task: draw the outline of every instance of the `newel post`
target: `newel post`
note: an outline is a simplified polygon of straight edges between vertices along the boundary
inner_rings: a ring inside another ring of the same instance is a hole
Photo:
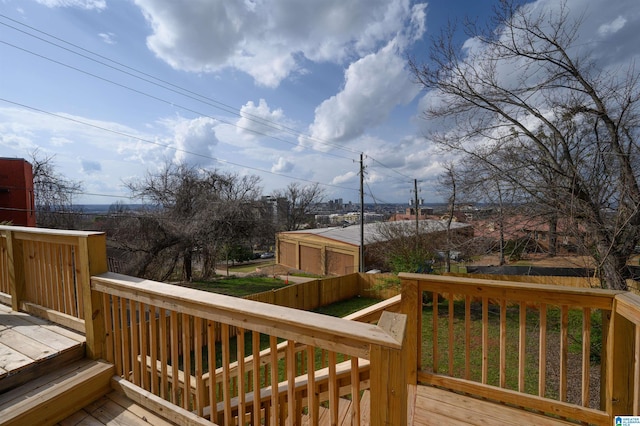
[[[422,321],[422,295],[420,291],[420,284],[418,280],[404,277],[402,273],[398,275],[401,279],[401,303],[400,312],[407,316],[407,323],[406,338],[404,347],[406,362],[404,369],[407,379],[407,385],[417,386],[417,374],[420,363],[421,356],[420,339],[420,333]]]
[[[404,355],[405,351],[404,344],[406,333],[407,317],[402,314],[384,311],[381,316],[378,325],[397,341],[400,346],[398,348],[384,347],[377,345],[372,345],[370,355],[370,367],[371,425],[396,425],[400,426],[407,425],[407,407],[408,393],[406,377],[402,372],[406,364]]]
[[[106,235],[102,233],[93,233],[79,239],[78,284],[82,289],[82,307],[84,315],[87,358],[93,359],[106,358],[105,350],[106,336],[104,313],[102,306],[102,294],[91,290],[91,276],[103,273],[108,271],[106,249]]]
[[[602,363],[604,372],[604,388],[600,391],[605,394],[602,400],[603,409],[613,417],[617,415],[633,415],[634,401],[634,370],[636,351],[636,327],[634,323],[617,312],[618,301],[616,296],[613,302],[613,309],[609,312],[603,312],[603,340],[605,359]]]
[[[24,262],[23,241],[14,237],[14,231],[7,230],[5,234],[8,258],[9,281],[10,287],[10,292],[12,299],[12,310],[19,311],[22,302],[26,296],[26,283]]]

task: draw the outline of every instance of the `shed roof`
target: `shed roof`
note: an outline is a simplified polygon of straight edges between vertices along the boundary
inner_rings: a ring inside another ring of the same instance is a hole
[[[281,232],[280,234],[293,235],[313,235],[357,246],[360,245],[360,225],[351,225],[346,227],[338,227],[320,228]],[[415,221],[405,221],[369,223],[364,225],[364,234],[365,244],[384,241],[383,236],[379,230],[381,225],[402,228],[406,228],[408,232],[414,232],[415,228]],[[419,220],[420,233],[424,234],[445,231],[447,227],[447,221],[443,220]],[[455,230],[472,226],[466,223],[452,222],[451,229]]]

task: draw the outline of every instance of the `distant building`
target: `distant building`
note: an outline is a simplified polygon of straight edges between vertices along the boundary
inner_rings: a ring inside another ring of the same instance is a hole
[[[318,275],[343,275],[359,271],[360,255],[360,226],[353,225],[346,227],[320,228],[297,231],[281,232],[276,235],[276,253],[277,263],[287,267]],[[365,246],[379,243],[381,238],[379,231],[378,224],[370,223],[364,225]],[[422,222],[422,232],[429,234],[441,233],[446,231],[446,225],[444,221],[429,220]],[[453,223],[452,230],[457,233],[465,234],[470,238],[473,234],[473,229],[469,224]],[[388,225],[402,227],[406,223],[396,223]],[[367,259],[364,264],[368,264]]]
[[[405,213],[396,213],[388,220],[393,221],[416,220],[416,211],[414,207],[409,207],[405,209]],[[427,220],[428,216],[433,214],[434,210],[430,207],[420,207],[418,210],[418,220]]]
[[[36,227],[36,222],[34,194],[33,175],[32,165],[24,159],[8,158],[0,158],[0,222],[9,222],[14,225]]]

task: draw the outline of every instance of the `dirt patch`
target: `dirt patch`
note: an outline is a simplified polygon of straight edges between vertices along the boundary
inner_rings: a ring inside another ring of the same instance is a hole
[[[557,333],[551,333],[547,335],[546,351],[546,396],[555,399],[559,399],[560,387],[560,340]],[[582,406],[582,354],[570,353],[567,356],[567,397],[566,401],[578,405]],[[595,409],[600,409],[600,387],[601,365],[592,363],[591,362],[589,376],[589,407]],[[538,347],[532,345],[526,349],[530,356],[538,362]],[[532,338],[537,340],[537,333],[532,336]]]

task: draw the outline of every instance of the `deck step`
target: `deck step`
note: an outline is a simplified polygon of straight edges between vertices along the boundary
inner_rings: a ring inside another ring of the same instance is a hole
[[[100,361],[83,359],[60,368],[0,395],[0,425],[5,426],[16,425],[52,425],[72,414],[111,391],[110,381],[114,373],[113,365]]]
[[[77,345],[45,358],[41,358],[33,362],[29,362],[19,368],[13,369],[9,374],[5,374],[0,377],[0,395],[15,388],[27,383],[32,380],[40,377],[49,372],[58,370],[62,367],[83,359],[85,356],[85,343],[78,343]]]

